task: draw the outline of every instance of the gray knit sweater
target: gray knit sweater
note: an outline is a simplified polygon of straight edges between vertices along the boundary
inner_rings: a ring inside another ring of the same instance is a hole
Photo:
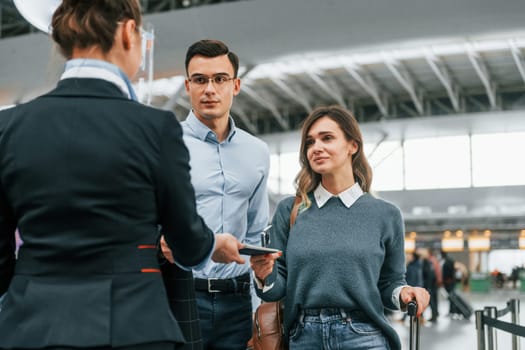
[[[384,315],[384,307],[395,309],[392,299],[392,293],[395,288],[406,284],[405,279],[404,228],[402,217],[398,207],[365,193],[348,209],[337,197],[333,197],[320,209],[311,195],[312,206],[298,214],[295,224],[289,232],[290,213],[295,197],[284,198],[279,204],[272,220],[271,246],[283,250],[283,255],[277,262],[276,267],[267,282],[274,282],[274,286],[264,293],[258,288],[257,293],[264,301],[276,301],[286,296],[284,324],[286,335],[295,321],[299,308],[337,307],[363,310],[381,328],[389,341],[392,350],[401,349],[399,338]]]

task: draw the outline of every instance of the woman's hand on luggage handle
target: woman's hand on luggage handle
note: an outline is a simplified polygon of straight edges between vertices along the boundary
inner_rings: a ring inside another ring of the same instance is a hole
[[[274,264],[275,264],[275,260],[279,258],[282,254],[282,252],[277,252],[279,253],[274,253],[262,255],[256,255],[251,257],[250,260],[251,267],[254,272],[256,277],[262,282],[270,275],[273,270]]]
[[[423,312],[429,304],[430,298],[430,294],[426,289],[419,287],[406,286],[402,288],[399,298],[401,303],[402,309],[404,309],[408,303],[412,300],[416,301],[418,307],[416,316],[421,316]]]

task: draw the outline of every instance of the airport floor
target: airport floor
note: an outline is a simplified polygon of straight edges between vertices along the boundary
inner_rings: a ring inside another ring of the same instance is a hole
[[[420,332],[420,350],[450,350],[477,349],[477,334],[474,313],[469,320],[453,318],[447,315],[449,306],[448,301],[444,295],[440,292],[439,299],[439,308],[440,316],[436,323],[425,322],[421,325]],[[464,296],[471,304],[475,310],[481,310],[486,306],[493,306],[500,310],[505,308],[509,299],[519,299],[521,312],[519,325],[525,325],[524,305],[525,299],[525,292],[513,289],[497,289],[488,293],[474,292],[463,292]],[[405,322],[399,321],[402,317],[402,313],[395,313],[391,316],[392,324],[400,336],[403,346],[403,350],[409,350],[409,325],[408,316]],[[512,350],[512,340],[509,333],[498,331],[496,337],[497,347],[494,349],[503,350]],[[519,338],[518,350],[525,350],[525,338]],[[510,313],[500,318],[503,321],[510,322]],[[430,317],[430,310],[426,310],[425,315],[426,319]],[[489,349],[487,344],[485,349]]]

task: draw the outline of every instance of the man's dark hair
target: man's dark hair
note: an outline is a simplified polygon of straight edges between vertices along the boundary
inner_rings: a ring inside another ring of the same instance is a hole
[[[199,55],[212,58],[218,56],[227,55],[233,67],[234,71],[234,76],[236,79],[238,72],[239,64],[239,60],[237,55],[229,50],[229,49],[224,42],[217,40],[204,39],[196,42],[189,47],[186,54],[185,64],[186,74],[188,74],[188,66],[191,59],[195,56]]]

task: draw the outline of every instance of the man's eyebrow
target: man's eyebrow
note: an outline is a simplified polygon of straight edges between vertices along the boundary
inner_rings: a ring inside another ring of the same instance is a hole
[[[226,72],[217,72],[219,73],[215,73],[211,75],[212,77],[215,76],[222,75],[226,75],[230,76],[230,74]],[[194,73],[190,75],[191,77],[198,76],[204,76],[208,77],[208,75],[201,73]]]

